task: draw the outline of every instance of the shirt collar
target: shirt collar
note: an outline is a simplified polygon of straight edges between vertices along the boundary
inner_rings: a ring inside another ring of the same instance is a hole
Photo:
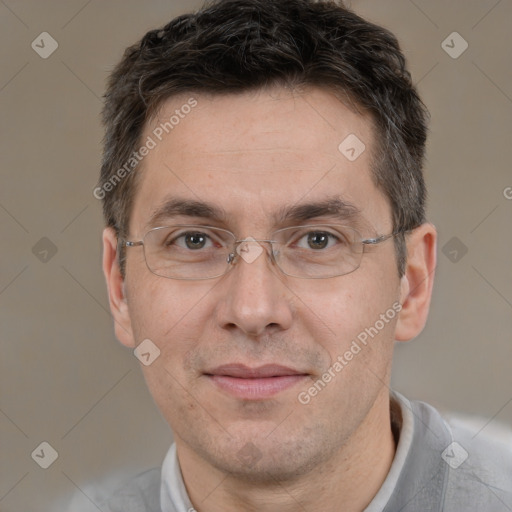
[[[364,512],[395,512],[400,509],[406,512],[442,512],[446,485],[449,473],[449,466],[443,459],[441,455],[453,439],[451,431],[436,410],[427,404],[420,402],[410,401],[397,392],[391,392],[391,402],[395,401],[399,404],[402,414],[402,426],[396,453],[389,472],[378,493]]]
[[[175,443],[173,443],[170,448],[164,460],[162,468],[161,479],[160,499],[162,512],[190,512],[194,510],[191,503],[186,490],[178,460]]]

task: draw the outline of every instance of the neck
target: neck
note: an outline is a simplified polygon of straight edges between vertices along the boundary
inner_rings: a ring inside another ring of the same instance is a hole
[[[176,437],[176,444],[183,478],[190,498],[197,512],[294,512],[298,509],[309,510],[321,510],[325,512],[339,512],[341,503],[344,512],[359,512],[367,507],[382,485],[389,471],[396,449],[391,427],[389,395],[385,387],[365,419],[349,439],[327,460],[316,466],[307,474],[293,480],[276,481],[272,484],[261,484],[238,479],[213,467]]]

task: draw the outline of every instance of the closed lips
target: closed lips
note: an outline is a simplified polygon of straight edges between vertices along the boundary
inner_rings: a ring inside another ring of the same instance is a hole
[[[255,368],[251,368],[247,366],[239,364],[226,364],[204,373],[207,375],[214,375],[225,376],[244,379],[257,379],[295,375],[306,375],[308,374],[285,366],[271,364],[262,366]]]

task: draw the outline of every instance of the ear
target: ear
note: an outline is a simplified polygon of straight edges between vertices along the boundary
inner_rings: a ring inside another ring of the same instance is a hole
[[[406,236],[407,252],[407,259],[405,272],[401,280],[401,295],[400,300],[402,307],[396,326],[395,337],[396,341],[408,341],[418,335],[424,328],[427,318],[431,299],[436,261],[436,247],[437,233],[435,227],[429,223],[424,223]]]
[[[134,338],[131,326],[131,321],[128,307],[128,303],[124,291],[124,280],[120,271],[118,255],[117,253],[118,243],[116,234],[113,228],[108,227],[103,230],[103,270],[106,280],[108,291],[110,308],[115,324],[115,334],[119,341],[124,345],[130,347],[135,347]]]

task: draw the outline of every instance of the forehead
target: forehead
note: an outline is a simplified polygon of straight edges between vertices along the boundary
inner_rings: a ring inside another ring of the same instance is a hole
[[[153,140],[153,147],[144,158],[140,167],[142,174],[135,197],[130,231],[140,233],[154,213],[166,201],[178,198],[219,205],[234,222],[265,226],[276,218],[276,212],[286,206],[338,198],[356,207],[368,219],[389,217],[389,205],[383,194],[375,187],[370,174],[371,153],[373,146],[372,122],[369,117],[350,109],[331,93],[318,89],[311,89],[302,93],[281,88],[244,93],[208,96],[203,94],[174,97],[166,101],[145,128],[142,141]]]

